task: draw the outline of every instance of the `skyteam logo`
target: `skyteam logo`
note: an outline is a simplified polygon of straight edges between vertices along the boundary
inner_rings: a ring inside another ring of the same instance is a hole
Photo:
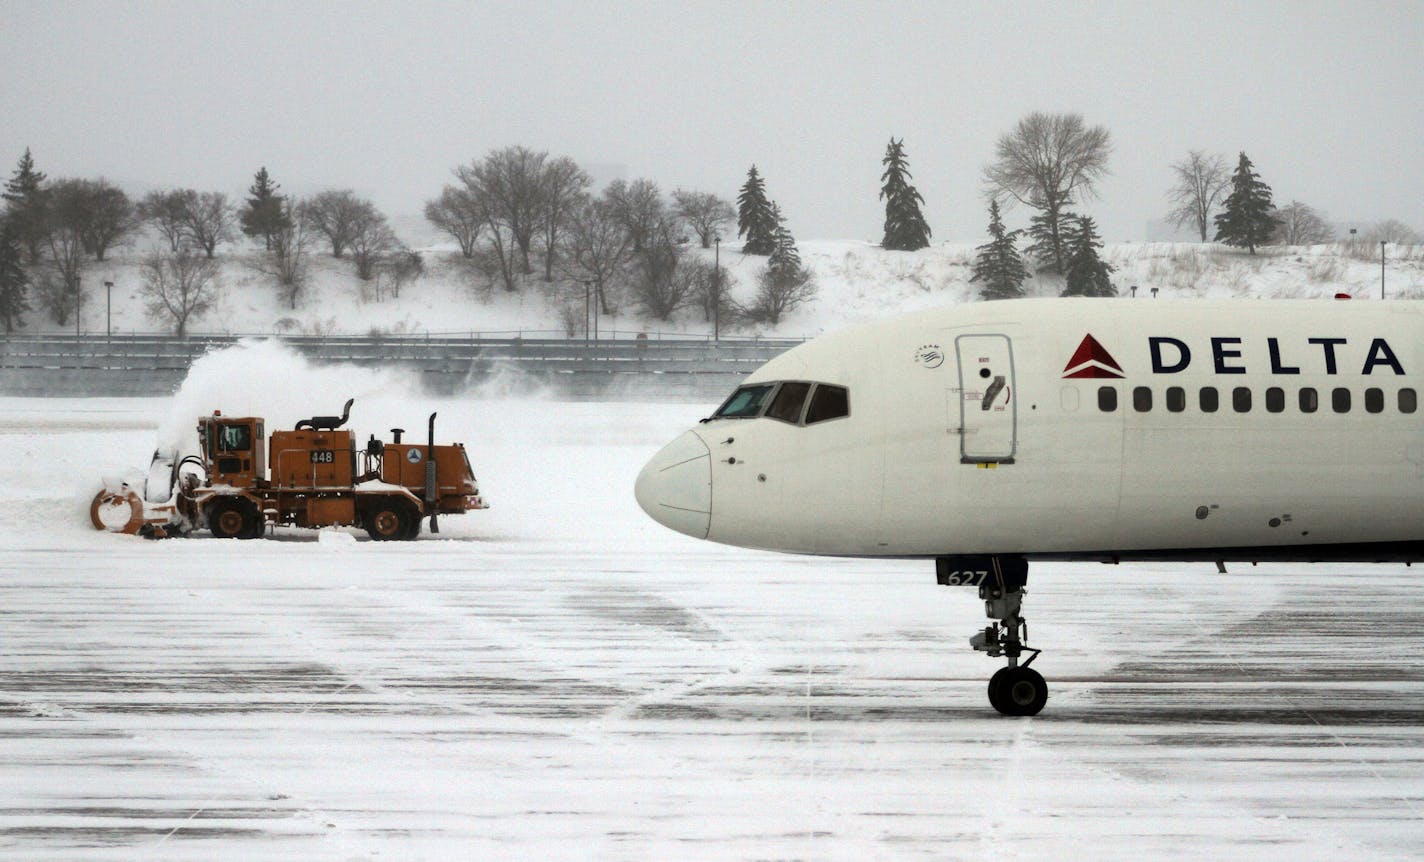
[[[1112,356],[1091,334],[1087,334],[1078,347],[1065,367],[1063,379],[1120,379],[1124,377],[1123,369]]]

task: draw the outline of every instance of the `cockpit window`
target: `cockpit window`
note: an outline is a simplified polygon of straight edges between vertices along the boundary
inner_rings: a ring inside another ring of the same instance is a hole
[[[799,423],[802,410],[811,387],[811,383],[801,382],[786,382],[781,384],[767,411],[767,417],[794,424]]]
[[[758,384],[739,387],[714,415],[713,418],[754,418],[759,415],[766,399],[774,387],[774,384]]]
[[[817,383],[804,421],[808,425],[819,422],[849,416],[848,391],[843,387]]]

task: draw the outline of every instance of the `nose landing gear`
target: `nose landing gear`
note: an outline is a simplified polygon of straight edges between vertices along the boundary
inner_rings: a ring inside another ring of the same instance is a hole
[[[988,686],[989,703],[1001,714],[1013,716],[1032,716],[1040,712],[1047,701],[1047,685],[1042,675],[1029,666],[1042,651],[1026,646],[1027,622],[1020,614],[1027,578],[1027,561],[1021,557],[984,557],[937,558],[937,581],[943,585],[975,585],[985,605],[985,615],[995,622],[970,638],[972,648],[994,657],[1004,657],[1007,664],[991,677]],[[1021,665],[1018,660],[1026,652],[1032,654]]]

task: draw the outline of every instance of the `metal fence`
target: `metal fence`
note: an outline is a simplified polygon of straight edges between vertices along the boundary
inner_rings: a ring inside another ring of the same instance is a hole
[[[400,369],[414,376],[425,390],[441,394],[461,393],[499,375],[527,378],[529,383],[568,397],[662,397],[703,398],[719,396],[760,365],[800,342],[795,340],[738,339],[721,341],[642,337],[589,340],[560,338],[417,336],[290,336],[272,337],[316,364],[345,363],[362,367]],[[239,343],[241,336],[202,335],[183,338],[143,335],[12,335],[0,337],[0,393],[15,395],[163,395],[173,393],[194,361],[206,353]]]

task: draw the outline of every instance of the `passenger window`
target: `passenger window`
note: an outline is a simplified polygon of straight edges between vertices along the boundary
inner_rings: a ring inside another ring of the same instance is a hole
[[[1152,390],[1148,387],[1140,386],[1133,389],[1133,403],[1134,409],[1138,412],[1147,412],[1151,410],[1152,406]]]
[[[782,383],[769,408],[766,415],[770,418],[794,424],[799,423],[803,406],[811,387],[811,383],[801,382],[788,382]]]
[[[1166,403],[1167,409],[1171,412],[1182,412],[1185,408],[1185,390],[1181,387],[1169,387],[1166,391]]]
[[[1103,412],[1116,412],[1118,404],[1117,391],[1115,387],[1107,386],[1103,386],[1098,389],[1098,403],[1099,409]]]
[[[1415,390],[1411,388],[1405,388],[1398,391],[1398,408],[1401,413],[1411,414],[1417,411],[1417,395]]]
[[[1332,392],[1332,408],[1335,413],[1348,413],[1351,408],[1351,394],[1349,389],[1345,388],[1335,388]]]
[[[1246,387],[1237,387],[1233,389],[1232,396],[1233,408],[1235,412],[1242,413],[1250,412],[1252,405],[1252,393],[1250,388]]]
[[[821,384],[817,384],[811,399],[805,421],[807,425],[847,416],[849,412],[847,390],[843,387]]]
[[[1279,387],[1271,387],[1266,390],[1265,397],[1266,409],[1271,413],[1280,413],[1284,411],[1285,407],[1285,403],[1284,390]]]
[[[1313,388],[1302,388],[1299,392],[1299,406],[1302,413],[1313,413],[1318,410],[1319,402],[1317,391]]]
[[[760,414],[763,405],[774,384],[756,384],[742,387],[736,390],[715,414],[713,418],[753,418]]]
[[[1212,413],[1217,411],[1219,407],[1219,398],[1218,391],[1213,387],[1203,387],[1199,393],[1199,402],[1200,410],[1205,413]]]
[[[1384,408],[1384,398],[1382,389],[1376,388],[1368,388],[1365,393],[1365,409],[1370,413],[1381,413]]]

